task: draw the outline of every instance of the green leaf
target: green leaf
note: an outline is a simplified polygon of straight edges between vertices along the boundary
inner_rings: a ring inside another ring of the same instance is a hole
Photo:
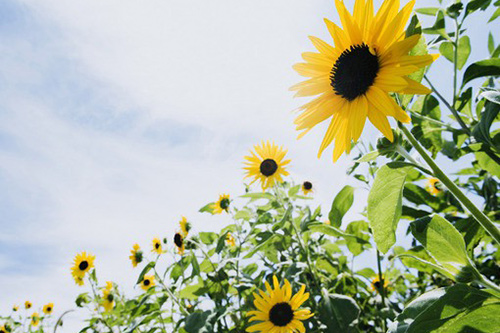
[[[139,276],[137,280],[136,284],[139,284],[143,279],[146,273],[147,274],[154,266],[155,268],[156,263],[155,261],[151,261],[144,267]]]
[[[500,91],[498,90],[488,90],[483,92],[479,95],[482,97],[493,103],[500,104]]]
[[[390,163],[383,166],[377,171],[373,185],[368,196],[368,217],[370,225],[374,235],[374,239],[378,249],[383,253],[387,252],[396,240],[395,232],[402,213],[402,203],[403,189],[407,174],[411,168],[408,166],[400,167],[400,165]]]
[[[478,78],[492,76],[496,76],[500,75],[500,58],[494,58],[492,59],[488,59],[479,61],[474,63],[469,66],[465,71],[462,82],[462,87],[465,86],[469,82],[473,80]]]
[[[496,9],[496,10],[488,21],[488,23],[489,23],[497,19],[500,15],[500,7]]]
[[[445,18],[443,10],[439,10],[436,16],[436,20],[433,26],[432,27],[423,29],[423,32],[427,34],[434,35],[439,35],[448,40],[450,40],[450,38],[447,34],[445,28]]]
[[[490,53],[490,55],[494,55],[493,54],[495,50],[495,43],[493,35],[492,36],[491,31],[488,36],[488,50]]]
[[[485,104],[484,110],[481,114],[479,123],[475,125],[472,129],[472,134],[477,141],[484,143],[492,147],[495,147],[495,143],[491,136],[490,132],[490,128],[500,112],[500,104],[493,103],[488,100]]]
[[[343,217],[352,205],[354,198],[354,188],[348,185],[347,185],[338,193],[333,202],[329,214],[329,219],[332,226],[339,227],[341,226],[342,220]]]
[[[355,256],[359,255],[367,248],[371,247],[369,241],[371,237],[369,233],[369,224],[364,221],[354,221],[349,224],[346,229],[346,232],[357,237],[358,238],[352,238],[350,237],[346,238],[346,244],[350,252]],[[364,242],[359,241],[364,239]]]
[[[369,162],[374,160],[380,155],[379,151],[373,151],[364,155],[359,159],[354,162],[358,163],[365,162]]]
[[[211,214],[213,214],[213,208],[214,202],[210,202],[212,203],[209,203],[202,207],[199,211],[200,212],[207,212]]]
[[[213,232],[201,232],[198,234],[201,241],[206,245],[210,245],[214,243],[217,238],[217,234]]]
[[[325,290],[323,288],[322,297],[319,307],[320,307],[319,316],[321,322],[327,326],[327,330],[324,332],[344,332],[342,333],[356,332],[355,326],[355,322],[360,314],[360,310],[355,301],[351,298],[347,296],[336,294],[330,294]]]
[[[455,276],[463,273],[466,266],[470,266],[470,262],[466,250],[465,243],[461,235],[458,231],[452,224],[439,215],[435,215],[431,218],[427,217],[411,222],[411,231],[414,236],[425,248],[434,260]]]
[[[228,233],[227,231],[221,235],[218,240],[216,248],[216,253],[220,253],[224,247],[225,243],[227,239],[227,235]]]
[[[244,198],[248,198],[252,199],[251,201],[262,199],[273,200],[274,198],[273,194],[262,192],[259,193],[248,193],[244,195],[240,196],[240,197]]]
[[[193,277],[199,275],[201,271],[200,266],[196,257],[194,253],[195,252],[192,252],[191,257],[192,274],[191,276]]]
[[[434,16],[436,15],[440,8],[436,7],[423,7],[425,8],[421,8],[415,9],[415,12],[425,15]]]
[[[460,71],[466,63],[471,53],[471,49],[470,40],[468,36],[464,36],[459,39],[458,43],[457,56],[457,66]],[[449,42],[442,42],[439,49],[442,55],[451,62],[454,63],[455,53],[453,43]]]
[[[476,152],[474,154],[478,163],[481,168],[482,169],[487,171],[492,175],[496,176],[500,178],[500,165],[499,165],[489,156],[486,153],[482,152]]]
[[[442,136],[442,127],[439,125],[424,119],[412,115],[412,122],[415,126],[411,130],[411,131],[424,147],[432,152],[434,158],[442,149],[444,143]],[[420,96],[411,107],[417,112],[424,116],[434,119],[439,120],[441,119],[441,111],[439,106],[439,102],[432,94],[427,96]]]
[[[345,239],[351,239],[362,244],[366,244],[370,242],[366,240],[355,235],[349,234],[339,229],[329,225],[322,223],[316,223],[314,224],[310,224],[309,227],[309,231],[314,232],[318,232],[334,237],[341,237]]]

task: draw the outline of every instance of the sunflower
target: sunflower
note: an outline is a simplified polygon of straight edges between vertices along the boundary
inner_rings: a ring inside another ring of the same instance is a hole
[[[0,327],[0,333],[10,333],[11,331],[11,329],[9,325],[8,324],[4,324],[4,325]]]
[[[334,47],[315,37],[309,37],[319,53],[307,52],[302,55],[305,62],[297,64],[293,67],[300,75],[311,78],[290,88],[297,92],[296,96],[320,96],[299,108],[302,113],[295,119],[296,129],[302,132],[299,139],[316,125],[332,117],[325,136],[319,150],[318,157],[335,140],[332,160],[336,161],[344,151],[350,153],[351,141],[356,142],[362,133],[366,118],[392,142],[393,134],[387,116],[392,117],[401,122],[409,122],[410,118],[388,94],[395,92],[403,94],[427,94],[432,91],[407,76],[432,63],[439,55],[431,55],[409,56],[409,52],[418,42],[420,38],[419,34],[406,37],[404,29],[416,0],[410,1],[399,13],[399,0],[384,0],[378,12],[374,13],[373,0],[355,0],[353,16],[348,12],[343,1],[335,0],[343,29],[325,18],[325,22],[334,42]]]
[[[32,303],[30,301],[26,301],[25,304],[25,309],[30,309],[32,307]]]
[[[154,238],[152,242],[152,248],[151,252],[156,252],[158,254],[162,254],[162,244],[160,239],[158,238]]]
[[[131,252],[131,254],[129,257],[132,263],[133,267],[135,267],[140,263],[142,262],[143,258],[143,253],[140,249],[140,247],[137,243],[133,245],[133,249],[129,252]]]
[[[251,156],[245,156],[246,161],[244,169],[246,170],[246,174],[245,178],[253,178],[252,183],[260,179],[262,189],[264,190],[275,185],[277,182],[283,182],[282,177],[290,174],[283,168],[290,163],[290,160],[283,160],[287,152],[283,147],[279,147],[273,143],[261,141],[261,145],[254,145],[255,152],[250,151]]]
[[[226,241],[227,245],[231,247],[235,247],[236,245],[235,239],[232,235],[231,233],[228,233],[226,237]]]
[[[102,306],[104,307],[105,311],[111,311],[113,308],[115,303],[114,302],[114,296],[112,293],[113,286],[112,282],[108,281],[107,283],[106,281],[106,287],[102,289],[103,297]]]
[[[185,250],[184,238],[179,232],[174,235],[174,243],[178,250],[178,254],[183,255]]]
[[[95,256],[85,253],[87,252],[83,252],[75,256],[73,268],[71,268],[73,278],[75,279],[75,283],[79,285],[83,285],[83,279],[85,275],[90,269],[94,267]]]
[[[302,191],[303,191],[304,195],[306,195],[312,192],[313,192],[313,184],[309,181],[304,181],[301,187]]]
[[[141,286],[142,289],[147,291],[147,290],[155,285],[154,276],[152,275],[145,275],[142,281],[140,282]]]
[[[14,305],[12,309],[15,313],[16,312],[19,310],[19,306],[18,305]]]
[[[34,312],[31,317],[31,325],[34,326],[38,326],[40,319],[38,312]]]
[[[220,214],[224,211],[227,212],[229,211],[230,201],[230,196],[227,194],[223,194],[219,196],[219,200],[211,206],[213,214]]]
[[[49,303],[43,306],[43,312],[48,315],[50,315],[53,311],[54,304],[53,303]]]
[[[381,280],[380,279],[378,275],[372,280],[371,285],[371,289],[376,292],[379,293],[382,286]],[[387,289],[389,283],[382,275],[383,287],[385,289]]]
[[[435,178],[430,178],[429,177],[428,182],[426,187],[430,193],[434,196],[436,196],[440,194],[443,190],[442,185],[439,179]]]
[[[277,277],[273,276],[274,291],[266,280],[265,284],[267,293],[260,290],[260,295],[254,293],[255,300],[254,304],[258,311],[250,311],[247,315],[251,317],[248,321],[261,321],[259,323],[247,328],[247,332],[260,332],[291,333],[296,332],[305,333],[305,328],[302,321],[314,316],[308,309],[298,309],[309,297],[309,293],[305,293],[305,285],[302,286],[298,293],[292,296],[292,288],[288,280],[285,279],[284,287],[280,287]]]
[[[186,217],[182,216],[181,220],[179,223],[180,228],[182,232],[182,234],[184,238],[187,237],[191,228],[191,226]]]

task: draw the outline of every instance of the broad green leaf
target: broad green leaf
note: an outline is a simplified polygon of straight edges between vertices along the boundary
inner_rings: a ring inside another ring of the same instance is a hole
[[[450,38],[447,34],[445,28],[445,18],[443,10],[439,10],[436,16],[436,20],[433,26],[432,27],[423,29],[423,32],[427,34],[434,35],[439,35],[448,40],[450,40]]]
[[[402,203],[403,189],[407,174],[411,167],[407,166],[402,167],[392,163],[390,163],[381,167],[376,173],[375,180],[368,196],[368,217],[370,225],[374,235],[374,239],[378,249],[383,253],[387,252],[396,240],[395,232],[402,213]]]
[[[354,188],[348,185],[347,185],[337,194],[333,201],[329,215],[329,219],[332,226],[339,227],[341,226],[342,220],[343,217],[352,205],[354,198]]]
[[[206,205],[201,208],[200,208],[199,212],[207,212],[211,214],[213,214],[213,208],[214,202],[213,202],[206,204]]]
[[[398,258],[408,267],[416,269],[420,272],[426,272],[432,274],[436,271],[449,278],[454,280],[454,275],[444,269],[435,262],[428,254],[423,246],[417,246],[405,251],[396,251],[396,248],[394,251]]]
[[[347,296],[336,294],[330,294],[325,290],[323,289],[322,294],[322,298],[320,302],[320,306],[319,317],[322,323],[326,325],[328,329],[324,332],[344,332],[342,333],[356,332],[355,326],[355,322],[360,314],[360,310],[355,301],[351,298]]]
[[[195,254],[192,251],[191,258],[192,274],[191,276],[193,277],[199,275],[200,275],[201,269]]]
[[[366,249],[371,247],[369,241],[371,237],[369,233],[369,224],[364,221],[354,221],[349,224],[346,228],[346,233],[356,236],[358,238],[352,238],[350,237],[346,238],[346,244],[351,253],[355,256],[359,255]],[[364,242],[359,241],[364,239]]]
[[[441,126],[432,122],[418,117],[412,116],[412,120],[414,127],[410,130],[425,148],[431,151],[434,157],[443,149],[442,127]],[[434,96],[431,95],[427,96],[419,96],[418,98],[412,106],[412,109],[424,116],[437,120],[441,120],[441,111],[439,105],[439,101]]]
[[[217,238],[217,234],[213,232],[200,232],[199,235],[200,240],[206,245],[210,245],[214,243]]]
[[[309,231],[314,232],[319,232],[330,236],[337,237],[341,237],[345,239],[351,238],[353,240],[362,244],[365,244],[370,242],[362,238],[360,238],[355,235],[349,234],[339,229],[329,225],[322,223],[316,223],[314,224],[310,224],[309,227]]]
[[[411,231],[414,236],[425,248],[437,263],[456,276],[462,273],[466,267],[471,265],[466,250],[465,243],[461,235],[452,224],[439,215],[435,215],[431,218],[424,218],[411,222]]]
[[[478,10],[484,10],[488,7],[491,2],[491,0],[473,0],[468,2],[466,8],[466,12],[465,16],[467,16],[472,13]]]
[[[465,86],[469,82],[473,80],[478,78],[492,76],[496,76],[500,75],[500,58],[494,58],[492,59],[488,59],[479,61],[469,65],[465,71],[462,82],[462,86]]]
[[[492,175],[496,176],[500,178],[500,165],[499,165],[489,156],[486,153],[482,152],[476,152],[474,154],[478,163],[481,168],[482,169],[487,171]]]
[[[356,160],[357,163],[365,162],[369,162],[374,160],[380,155],[379,151],[372,151],[362,156],[360,159]]]
[[[459,39],[458,43],[457,58],[457,66],[460,71],[466,63],[470,55],[471,49],[470,40],[468,36],[464,36]],[[454,48],[453,43],[449,42],[442,42],[439,49],[442,55],[451,62],[454,63],[455,56],[455,52]]]
[[[216,253],[220,253],[224,247],[225,244],[227,239],[228,232],[227,231],[221,235],[218,240],[216,248]]]
[[[484,98],[493,103],[500,104],[500,91],[498,90],[489,90],[481,93],[480,96]]]
[[[493,103],[488,100],[485,104],[484,113],[482,111],[479,123],[475,125],[472,129],[472,134],[477,141],[484,143],[492,147],[495,147],[495,142],[491,137],[490,130],[493,123],[497,117],[500,112],[500,104]]]
[[[241,196],[239,197],[246,198],[250,198],[251,200],[252,201],[260,199],[264,199],[273,200],[274,198],[273,194],[262,192],[260,193],[248,193]]]

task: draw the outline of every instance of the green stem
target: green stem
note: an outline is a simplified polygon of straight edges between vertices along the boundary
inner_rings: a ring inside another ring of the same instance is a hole
[[[500,243],[500,231],[488,217],[479,209],[471,201],[458,187],[454,182],[450,180],[447,176],[427,153],[408,129],[399,122],[398,125],[412,145],[419,153],[433,171],[434,176],[438,178],[448,189],[466,208],[478,222],[490,235],[499,245]]]
[[[479,283],[488,289],[490,289],[494,292],[497,297],[500,297],[500,287],[490,281],[481,274],[480,274],[476,277],[478,278],[477,281]]]
[[[381,267],[381,260],[379,251],[377,248],[376,252],[377,256],[377,265],[378,269],[379,285],[380,285],[379,290],[378,290],[380,294],[382,299],[382,304],[384,308],[385,306],[385,292],[384,283],[385,283]],[[383,330],[385,332],[386,323],[384,318],[383,320],[382,318]]]
[[[458,48],[460,27],[457,21],[457,19],[454,20],[456,29],[455,35],[454,48],[454,63],[453,61],[454,68],[453,89],[453,106],[454,106],[456,102],[457,92],[457,83],[458,63]]]

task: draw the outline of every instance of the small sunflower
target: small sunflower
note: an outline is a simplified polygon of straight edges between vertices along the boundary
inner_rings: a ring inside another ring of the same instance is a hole
[[[313,192],[313,186],[312,182],[308,181],[304,181],[301,187],[302,191],[303,191],[304,195],[306,195]]]
[[[180,228],[183,236],[184,238],[187,237],[191,228],[191,226],[186,217],[182,216],[181,220],[179,223]]]
[[[140,263],[142,262],[143,258],[143,253],[140,249],[140,247],[137,243],[133,245],[133,249],[129,252],[131,252],[131,254],[129,257],[132,263],[133,267],[135,267]]]
[[[25,309],[30,309],[32,307],[32,303],[30,301],[26,301],[25,304]]]
[[[382,275],[382,277],[383,285],[378,275],[372,280],[371,284],[371,288],[372,290],[378,292],[376,293],[380,293],[380,288],[381,290],[382,284],[384,289],[387,289],[389,283]]]
[[[113,308],[115,304],[114,300],[114,296],[112,292],[113,286],[112,282],[108,281],[105,288],[104,287],[102,291],[103,297],[102,306],[104,307],[105,311],[111,311]]]
[[[427,186],[426,186],[428,190],[433,196],[437,196],[438,195],[443,191],[442,184],[439,179],[435,178],[429,178],[428,181]]]
[[[9,325],[8,324],[4,324],[4,325],[0,327],[0,333],[10,333],[11,331],[11,329]]]
[[[283,160],[288,150],[284,150],[283,147],[279,147],[273,143],[265,142],[261,141],[261,145],[254,145],[255,152],[250,151],[251,156],[245,156],[246,161],[244,169],[246,170],[246,174],[245,178],[253,178],[252,183],[260,179],[261,186],[263,190],[273,186],[277,183],[283,182],[283,176],[286,176],[290,174],[283,168],[290,163],[290,160]]]
[[[15,313],[16,312],[19,310],[19,306],[18,305],[14,305],[12,309]]]
[[[335,44],[332,46],[316,37],[310,37],[313,44],[319,52],[305,52],[302,56],[306,63],[295,64],[294,68],[300,75],[311,78],[292,87],[291,90],[297,91],[296,97],[321,95],[300,108],[301,114],[295,119],[296,129],[301,132],[300,138],[315,126],[331,117],[331,121],[319,150],[318,157],[334,140],[333,160],[336,161],[344,151],[349,153],[352,141],[357,142],[362,132],[367,118],[388,140],[393,141],[393,133],[387,117],[392,117],[401,122],[409,122],[410,118],[393,99],[389,94],[396,92],[402,94],[429,94],[431,90],[407,76],[432,63],[439,55],[430,55],[410,56],[409,51],[421,40],[419,34],[406,37],[405,28],[416,0],[411,1],[399,12],[399,0],[384,0],[378,12],[374,13],[373,0],[355,0],[353,15],[348,12],[343,1],[335,0],[343,29],[327,19],[324,20]]]
[[[226,237],[226,241],[227,245],[231,247],[235,247],[236,245],[235,239],[232,235],[231,233],[228,233]]]
[[[224,211],[227,212],[229,211],[230,201],[230,196],[227,194],[223,194],[219,196],[219,200],[215,203],[212,206],[213,215],[214,214],[220,214]]]
[[[38,326],[39,322],[40,322],[40,318],[38,312],[34,312],[31,317],[31,325],[34,326]]]
[[[174,243],[177,248],[179,254],[182,255],[184,254],[185,250],[184,238],[181,233],[180,234],[179,232],[174,235]]]
[[[142,289],[147,291],[149,289],[155,285],[154,276],[152,275],[145,275],[143,279],[140,283]]]
[[[247,328],[247,332],[258,332],[265,333],[270,332],[283,333],[306,332],[305,328],[302,321],[314,316],[308,309],[299,309],[302,304],[309,298],[309,293],[305,293],[305,285],[302,286],[298,293],[292,296],[292,288],[288,280],[285,279],[284,287],[280,287],[277,277],[273,276],[274,291],[266,280],[265,284],[267,292],[260,291],[260,295],[254,293],[254,304],[258,311],[250,311],[247,315],[251,317],[248,321],[261,321],[259,323]]]
[[[53,303],[49,303],[43,306],[43,312],[48,315],[50,315],[53,311],[54,304]]]
[[[83,285],[83,279],[85,275],[90,269],[94,267],[95,256],[85,253],[87,252],[83,252],[76,255],[73,266],[71,269],[72,275],[75,279],[75,283],[79,285]]]
[[[158,254],[162,254],[162,244],[160,239],[158,238],[154,238],[152,242],[152,252],[156,252]]]

